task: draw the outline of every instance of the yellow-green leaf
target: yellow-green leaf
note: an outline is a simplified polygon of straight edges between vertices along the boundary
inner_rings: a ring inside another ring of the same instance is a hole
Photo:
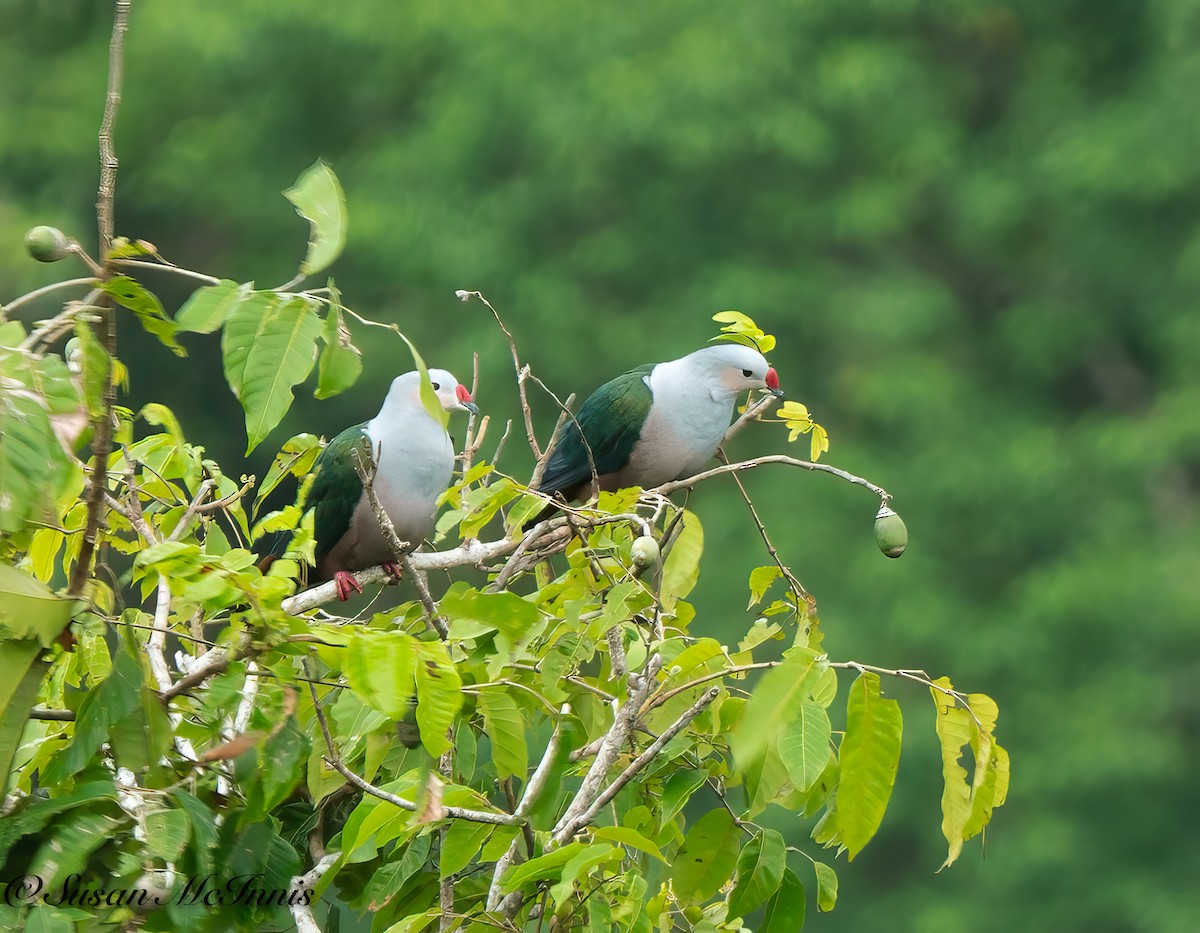
[[[892,792],[897,771],[901,746],[902,718],[898,703],[881,697],[879,675],[865,671],[852,684],[849,693],[846,731],[839,750],[841,771],[836,810],[836,829],[851,861],[879,828]]]
[[[769,744],[776,742],[780,729],[793,715],[827,665],[814,650],[804,647],[797,647],[789,650],[778,666],[768,671],[757,684],[745,712],[730,738],[730,743],[740,770],[744,769],[760,757]]]
[[[282,193],[295,206],[297,213],[310,222],[310,235],[307,254],[300,267],[300,272],[307,276],[326,269],[339,255],[345,244],[347,221],[345,198],[339,182],[331,167],[320,159],[301,174],[294,185]]]

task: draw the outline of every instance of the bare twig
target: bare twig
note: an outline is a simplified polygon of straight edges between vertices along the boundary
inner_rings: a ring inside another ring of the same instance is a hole
[[[737,485],[742,497],[748,508],[759,533],[774,563],[793,591],[797,606],[802,602],[806,605],[809,612],[816,612],[816,600],[806,589],[787,565],[782,562],[776,549],[768,534],[764,523],[758,513],[737,472],[730,474]],[[718,456],[724,464],[730,463],[723,449],[718,449]]]
[[[216,285],[222,281],[216,277],[164,262],[153,262],[131,259],[112,259],[109,264],[121,267],[143,268],[164,271],[199,281],[209,285]]]
[[[561,717],[556,724],[544,754],[525,787],[520,801],[514,811],[514,816],[526,817],[542,793],[548,781],[554,759],[557,755],[562,741],[561,727],[562,721],[571,711],[569,704],[564,704],[560,711]],[[487,910],[493,911],[499,908],[502,900],[500,882],[503,875],[511,865],[517,853],[518,840],[514,839],[505,853],[496,863],[487,900]]]
[[[6,305],[0,306],[0,314],[9,314],[24,305],[54,291],[74,287],[85,286],[93,286],[98,283],[95,277],[83,277],[51,283],[16,298]]]
[[[296,925],[297,933],[322,933],[313,915],[311,901],[311,890],[337,861],[340,857],[340,851],[326,854],[318,860],[314,867],[307,872],[292,879],[289,895],[290,910]]]
[[[47,347],[64,334],[72,330],[79,319],[89,310],[102,311],[101,307],[96,304],[103,292],[95,288],[84,299],[68,302],[62,312],[33,330],[20,344],[20,349],[35,350],[40,346]]]
[[[514,338],[496,310],[480,291],[458,290],[455,295],[462,301],[466,301],[473,297],[478,299],[489,309],[506,338],[511,353],[518,386],[520,402],[525,423],[528,443],[536,459],[543,455],[533,428],[531,409],[528,402],[525,384],[530,372],[528,365],[521,364]]]
[[[201,482],[199,489],[172,533],[168,536],[167,540],[176,541],[180,539],[190,524],[192,519],[202,509],[202,504],[209,494],[217,485],[216,480],[206,479]]]
[[[505,429],[498,443],[494,453],[491,459],[491,463],[494,468],[499,461],[511,431],[513,421],[509,418],[506,422]],[[483,485],[489,485],[492,477],[491,475],[483,477]]]
[[[568,842],[577,830],[580,818],[592,805],[609,770],[638,721],[640,708],[653,686],[658,671],[662,664],[662,657],[656,653],[651,657],[641,678],[641,688],[633,691],[624,705],[617,710],[614,721],[601,745],[591,766],[569,806],[552,830],[552,840],[555,846],[561,846]]]
[[[342,762],[334,744],[324,712],[321,708],[314,684],[310,683],[309,687],[312,697],[315,711],[329,754],[322,757],[325,762],[336,770],[351,784],[364,792],[393,804],[399,808],[414,812],[418,809],[417,804],[374,786],[352,771]],[[526,821],[522,819],[509,814],[488,812],[448,806],[443,808],[446,817],[496,825],[522,826]]]
[[[75,721],[76,717],[75,711],[40,708],[35,707],[30,712],[29,719],[33,720],[52,721]]]
[[[808,470],[831,474],[853,484],[865,487],[877,495],[884,504],[893,498],[887,491],[863,478],[827,464],[810,462],[782,455],[769,455],[742,461],[731,463],[702,472],[681,480],[669,482],[653,488],[646,492],[667,495],[680,489],[690,488],[710,478],[727,473],[744,471],[775,463],[793,466]]]
[[[743,429],[751,420],[757,420],[780,400],[774,395],[768,394],[747,405],[746,411],[729,426],[722,440],[722,446]]]
[[[710,704],[716,699],[720,692],[719,688],[712,688],[707,691],[638,756],[623,771],[595,800],[591,805],[570,824],[564,826],[555,836],[565,841],[569,840],[577,831],[590,823],[601,809],[661,751],[663,747],[681,731]]]

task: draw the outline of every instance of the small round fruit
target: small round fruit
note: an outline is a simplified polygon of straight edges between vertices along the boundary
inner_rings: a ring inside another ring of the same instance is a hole
[[[635,539],[631,547],[631,559],[636,568],[646,568],[657,564],[660,558],[660,550],[657,541],[649,535],[644,535]]]
[[[147,914],[157,910],[166,905],[172,898],[176,874],[170,870],[157,870],[151,869],[144,872],[135,883],[128,905],[137,914]]]
[[[70,241],[62,231],[54,227],[42,225],[30,229],[25,236],[25,247],[30,256],[36,260],[43,262],[54,262],[63,259],[67,254]]]
[[[903,554],[908,542],[908,533],[904,522],[896,512],[887,506],[883,506],[877,514],[874,526],[876,541],[883,554],[890,558],[897,558]]]

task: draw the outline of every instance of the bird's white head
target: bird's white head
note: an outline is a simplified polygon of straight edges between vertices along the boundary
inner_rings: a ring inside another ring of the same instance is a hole
[[[683,359],[708,383],[731,395],[758,389],[767,389],[778,397],[783,397],[776,371],[757,350],[740,344],[723,342],[696,351]]]
[[[435,393],[445,411],[467,411],[478,414],[478,408],[474,403],[468,389],[460,383],[449,371],[442,369],[429,369],[428,374]],[[385,407],[394,399],[398,402],[420,405],[420,377],[418,371],[411,371],[398,376],[393,380]]]

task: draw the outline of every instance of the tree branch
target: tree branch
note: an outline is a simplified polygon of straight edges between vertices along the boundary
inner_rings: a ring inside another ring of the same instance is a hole
[[[54,291],[79,286],[93,286],[98,283],[96,277],[83,277],[51,283],[20,296],[6,305],[0,306],[0,314],[7,315],[24,305]]]
[[[324,712],[321,708],[314,684],[310,682],[309,687],[315,711],[329,754],[323,757],[324,761],[336,770],[351,784],[364,792],[411,812],[417,812],[417,804],[374,786],[352,771],[342,762],[334,744]],[[505,813],[496,813],[448,806],[442,808],[446,817],[496,825],[523,826],[527,820]]]
[[[113,205],[118,167],[112,136],[121,100],[121,90],[124,40],[127,29],[131,0],[116,0],[115,7],[114,24],[109,46],[108,79],[105,108],[98,137],[100,161],[100,178],[96,204],[98,224],[100,258],[102,261],[111,249],[114,229]]]
[[[887,491],[865,479],[830,465],[802,460],[783,455],[769,455],[743,461],[735,462],[705,471],[684,479],[666,483],[648,490],[650,494],[668,495],[680,489],[690,488],[710,478],[727,473],[745,471],[769,464],[778,463],[813,471],[828,473],[853,484],[865,487],[877,495],[884,504],[893,498]]]

